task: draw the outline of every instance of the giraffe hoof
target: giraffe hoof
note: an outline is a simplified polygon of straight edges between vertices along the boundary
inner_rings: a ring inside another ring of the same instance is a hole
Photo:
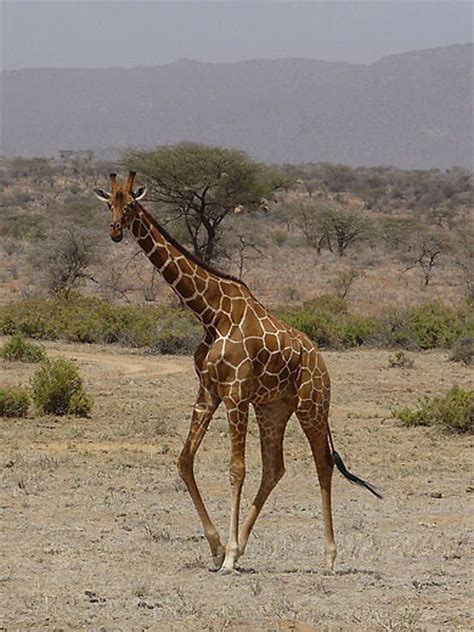
[[[214,565],[216,569],[220,569],[223,563],[225,555],[224,551],[213,556],[213,559]]]
[[[227,576],[231,575],[238,574],[238,571],[234,568],[221,567],[217,572],[218,575],[223,576]]]

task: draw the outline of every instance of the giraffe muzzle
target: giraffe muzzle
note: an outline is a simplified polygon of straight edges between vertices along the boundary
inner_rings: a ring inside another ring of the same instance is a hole
[[[123,233],[121,232],[119,233],[117,233],[111,234],[111,239],[116,243],[118,243],[122,241],[123,237]]]
[[[115,224],[111,224],[110,229],[110,236],[112,240],[116,243],[122,241],[123,237],[123,229],[121,224],[117,223]]]

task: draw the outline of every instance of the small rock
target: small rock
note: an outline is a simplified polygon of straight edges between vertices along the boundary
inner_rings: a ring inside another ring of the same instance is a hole
[[[161,606],[157,603],[151,604],[147,602],[144,600],[140,600],[138,603],[138,608],[154,609],[155,607],[159,607]]]
[[[90,590],[86,590],[84,594],[88,597],[90,603],[105,603],[107,599],[98,596],[96,592]]]

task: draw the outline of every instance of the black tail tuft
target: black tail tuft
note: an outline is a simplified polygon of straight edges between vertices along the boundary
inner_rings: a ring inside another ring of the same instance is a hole
[[[382,498],[382,495],[371,485],[365,481],[348,471],[343,462],[339,454],[335,451],[333,451],[333,459],[335,464],[337,468],[343,476],[353,483],[365,488],[378,498]]]

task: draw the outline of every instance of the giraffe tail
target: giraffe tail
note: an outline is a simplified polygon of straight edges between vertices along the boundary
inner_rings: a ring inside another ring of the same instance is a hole
[[[374,486],[348,471],[341,457],[335,449],[330,431],[328,426],[328,435],[331,448],[332,452],[332,456],[334,463],[341,474],[352,483],[360,486],[368,490],[374,495],[379,498],[383,498],[381,494],[377,490]]]

